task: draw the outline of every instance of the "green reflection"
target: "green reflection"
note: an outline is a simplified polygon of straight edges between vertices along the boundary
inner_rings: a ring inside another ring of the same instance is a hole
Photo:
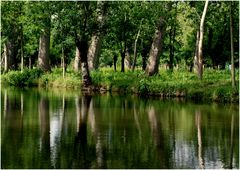
[[[63,93],[58,90],[48,91],[36,89],[7,89],[3,88],[1,91],[1,118],[2,122],[1,127],[2,136],[1,141],[1,160],[2,168],[102,168],[239,168],[239,123],[238,106],[234,105],[202,104],[187,103],[182,101],[166,100],[142,99],[132,96],[113,96],[109,94],[103,96],[95,95],[94,96],[82,95],[76,91]]]

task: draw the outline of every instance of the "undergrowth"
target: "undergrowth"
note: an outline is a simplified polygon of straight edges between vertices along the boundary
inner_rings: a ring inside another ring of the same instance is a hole
[[[117,91],[123,93],[136,93],[140,95],[151,95],[171,97],[184,97],[196,100],[204,100],[219,101],[223,102],[228,101],[238,101],[239,87],[238,89],[239,79],[237,76],[237,85],[235,90],[231,86],[231,75],[229,70],[218,70],[206,69],[204,72],[202,81],[198,80],[196,74],[186,71],[179,71],[175,70],[171,72],[164,70],[160,70],[159,74],[149,77],[142,70],[137,70],[134,72],[128,70],[124,72],[114,71],[109,68],[105,68],[91,72],[91,75],[93,86],[99,89],[103,88],[107,91]],[[58,68],[54,68],[51,72],[45,73],[38,69],[18,71],[11,71],[5,74],[3,74],[1,78],[2,82],[14,86],[34,86],[49,87],[72,88],[81,88],[81,74],[77,73],[72,70],[68,70],[63,78],[62,69]]]

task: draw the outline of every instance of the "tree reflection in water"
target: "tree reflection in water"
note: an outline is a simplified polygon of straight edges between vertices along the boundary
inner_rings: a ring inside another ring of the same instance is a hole
[[[138,98],[117,96],[101,96],[57,95],[48,92],[30,91],[19,91],[18,93],[3,89],[1,95],[2,101],[2,134],[1,144],[2,168],[54,168],[58,169],[65,168],[173,168],[236,168],[239,166],[238,159],[239,158],[238,147],[239,128],[238,123],[238,107],[233,106],[233,109],[229,109],[229,105],[223,107],[218,105],[198,105],[190,103],[185,104],[181,103],[149,100],[142,100]]]
[[[166,157],[166,153],[170,151],[165,152],[165,150],[167,150],[168,149],[166,144],[165,143],[164,135],[162,130],[161,123],[158,118],[154,107],[152,106],[150,106],[148,110],[148,120],[149,118],[151,132],[156,149],[158,154],[160,166],[162,168],[167,168],[169,167],[168,160],[169,158]]]
[[[50,150],[50,127],[49,110],[49,99],[46,97],[41,97],[38,108],[39,112],[40,122],[40,160],[41,158],[40,168],[47,168],[51,167]]]
[[[229,168],[232,169],[233,167],[232,163],[233,161],[233,150],[234,142],[233,138],[234,132],[234,114],[232,114],[231,121],[231,132],[230,147],[230,159]]]
[[[204,169],[204,161],[202,153],[203,152],[202,145],[202,140],[201,125],[201,112],[197,110],[195,113],[196,125],[197,129],[197,133],[198,149],[198,155],[199,167],[202,169]]]
[[[21,113],[21,103],[23,106],[23,99],[21,102],[21,98],[13,98],[16,96],[10,96],[10,94],[5,88],[4,93],[4,98],[3,109],[4,119],[3,121],[5,126],[1,126],[1,154],[1,168],[6,168],[10,165],[8,164],[13,164],[17,160],[13,159],[16,155],[20,155],[20,149],[23,142],[23,117]],[[22,165],[21,159],[19,159],[18,165]],[[17,164],[13,167],[17,168]],[[2,152],[3,148],[5,152]],[[7,162],[9,163],[4,163]]]
[[[102,168],[106,167],[104,165],[103,145],[99,129],[100,128],[98,124],[100,123],[98,122],[97,122],[94,110],[93,102],[91,99],[89,113],[88,119],[89,117],[89,122],[91,129],[92,135],[93,135],[96,142],[95,141],[96,145],[95,149],[96,151],[96,168]]]
[[[90,163],[91,161],[88,156],[90,148],[91,149],[87,143],[87,121],[90,103],[91,101],[91,96],[87,95],[86,95],[81,98],[77,98],[76,101],[76,107],[77,115],[78,119],[77,120],[78,128],[77,133],[75,137],[74,144],[74,148],[72,168],[83,168],[90,167]]]

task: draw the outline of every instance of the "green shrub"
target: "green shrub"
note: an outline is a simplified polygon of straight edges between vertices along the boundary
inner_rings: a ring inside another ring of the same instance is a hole
[[[26,86],[30,86],[37,85],[37,79],[42,75],[42,71],[38,69],[33,69],[31,70],[27,69],[26,69],[21,72],[22,71],[11,71],[2,76],[2,80],[8,84],[12,86],[19,86],[21,87]]]

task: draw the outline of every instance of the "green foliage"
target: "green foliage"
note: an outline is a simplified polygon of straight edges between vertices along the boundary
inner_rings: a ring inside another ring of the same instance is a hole
[[[206,70],[204,76],[204,81],[199,81],[194,73],[192,73],[185,71],[177,71],[171,72],[164,70],[160,70],[160,74],[150,77],[146,76],[143,72],[138,70],[135,72],[128,72],[124,73],[120,72],[113,72],[112,69],[100,69],[102,70],[92,72],[91,75],[94,85],[98,87],[106,87],[110,91],[122,91],[134,93],[137,93],[144,96],[149,95],[167,97],[185,97],[196,100],[217,101],[223,102],[228,101],[238,101],[238,91],[232,89],[230,79],[230,75],[227,70],[222,71],[214,70]]]
[[[43,75],[39,78],[39,86],[46,87],[53,87],[70,88],[80,88],[81,86],[81,74],[79,73],[75,73],[75,72],[71,70],[66,72],[64,78],[62,74],[62,69],[56,68],[51,70],[53,71],[49,73],[47,73]]]
[[[104,88],[109,91],[115,91],[127,93],[135,93],[146,96],[146,95],[168,97],[185,97],[190,99],[210,101],[229,102],[234,102],[238,101],[239,88],[237,84],[237,89],[232,89],[231,84],[229,70],[205,70],[204,81],[199,81],[194,73],[192,73],[185,71],[180,72],[176,70],[172,72],[160,69],[160,74],[150,77],[146,76],[143,71],[137,70],[134,72],[128,71],[124,73],[120,72],[115,72],[110,68],[105,68],[91,72],[91,76],[93,84],[96,88]],[[38,69],[29,70],[27,69],[22,72],[18,71],[11,71],[6,74],[2,75],[2,82],[14,86],[29,86],[38,85],[44,87],[74,88],[81,88],[81,73],[76,73],[72,70],[67,70],[64,79],[62,75],[62,69],[56,68],[49,72],[44,74]]]
[[[22,71],[12,71],[7,73],[2,76],[2,80],[8,84],[12,86],[21,86],[19,87],[28,86],[32,86],[37,85],[37,79],[42,75],[42,71],[40,69],[36,69],[28,70],[30,69],[26,69],[21,72]]]

